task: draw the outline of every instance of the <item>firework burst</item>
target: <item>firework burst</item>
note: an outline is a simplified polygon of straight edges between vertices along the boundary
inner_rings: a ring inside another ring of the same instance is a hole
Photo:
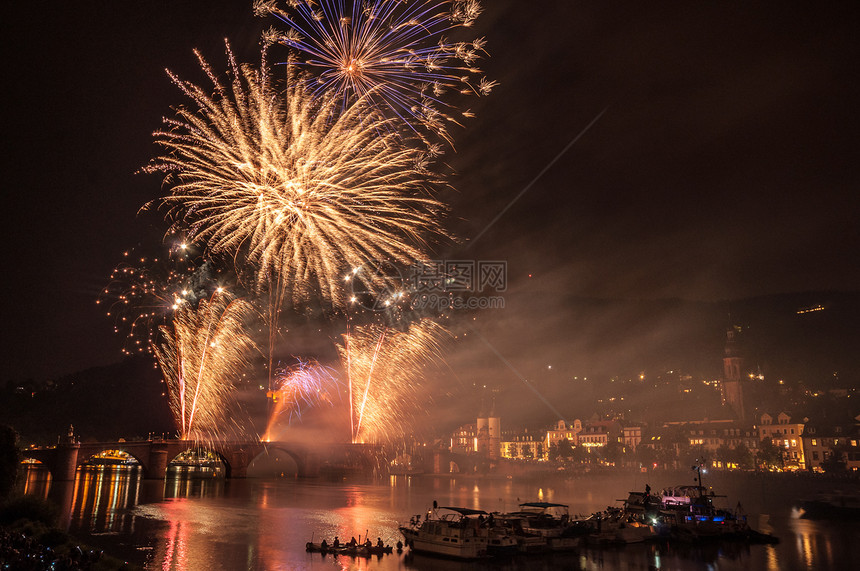
[[[469,95],[483,95],[489,93],[496,83],[483,77],[475,62],[485,53],[483,38],[467,42],[449,42],[445,35],[457,28],[471,26],[482,10],[478,0],[286,0],[290,10],[280,9],[276,0],[257,0],[254,5],[257,15],[272,15],[286,26],[286,32],[268,31],[264,40],[287,45],[295,57],[289,61],[305,71],[309,88],[314,95],[333,94],[346,106],[360,99],[368,99],[383,116],[398,118],[400,124],[419,134],[425,129],[449,140],[446,124],[459,122],[454,105],[445,101],[446,91]],[[466,110],[461,116],[472,116]]]
[[[268,440],[280,418],[287,415],[287,424],[291,422],[294,417],[300,418],[304,408],[310,408],[324,404],[333,405],[333,395],[337,393],[337,384],[333,370],[320,364],[314,359],[304,360],[298,358],[296,363],[292,366],[279,368],[275,374],[274,389],[269,392],[269,396],[274,401],[274,405],[264,439]]]
[[[411,423],[417,413],[427,406],[427,394],[423,386],[423,370],[428,366],[441,360],[442,343],[449,334],[443,327],[430,320],[422,319],[403,331],[380,325],[370,325],[358,327],[344,335],[344,343],[337,347],[349,383],[350,403],[350,425],[353,443],[382,443],[392,441],[410,434]]]
[[[190,240],[204,242],[211,251],[230,253],[244,268],[252,268],[258,288],[280,297],[288,291],[296,305],[317,296],[337,309],[347,303],[339,276],[369,260],[385,260],[407,264],[426,258],[422,250],[428,236],[444,234],[438,221],[442,205],[427,192],[424,152],[408,147],[386,127],[388,122],[368,113],[368,101],[360,99],[339,114],[332,98],[311,98],[299,82],[287,82],[285,96],[272,86],[264,63],[260,70],[238,65],[227,47],[232,79],[228,87],[222,84],[199,54],[200,63],[214,85],[214,93],[170,75],[196,106],[177,110],[177,118],[165,120],[169,128],[155,134],[157,143],[167,151],[144,170],[164,172],[171,194],[164,199],[179,227],[188,227]]]
[[[215,293],[207,300],[201,300],[196,308],[187,305],[177,308],[171,324],[160,327],[162,338],[154,350],[169,392],[170,405],[182,439],[211,440],[224,434],[227,412],[232,399],[233,385],[248,365],[248,355],[254,344],[245,332],[245,322],[251,310],[249,303],[225,293]]]

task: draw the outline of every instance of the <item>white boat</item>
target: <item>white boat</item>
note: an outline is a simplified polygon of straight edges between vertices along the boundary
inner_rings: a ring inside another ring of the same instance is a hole
[[[568,505],[546,502],[527,502],[519,504],[519,511],[509,514],[504,514],[508,517],[517,517],[523,520],[522,526],[524,531],[529,534],[539,535],[546,538],[561,537],[570,526],[570,519]]]
[[[420,521],[420,516],[413,518],[409,525],[404,525],[399,528],[407,544],[414,552],[466,560],[487,557],[490,532],[486,520],[489,514],[481,510],[453,507],[435,507],[424,520]]]

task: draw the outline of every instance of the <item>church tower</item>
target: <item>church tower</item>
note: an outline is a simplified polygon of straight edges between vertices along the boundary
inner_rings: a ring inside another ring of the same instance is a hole
[[[497,459],[500,454],[501,438],[500,417],[496,414],[495,401],[495,397],[493,397],[491,409],[487,419],[488,425],[488,457],[491,459]]]
[[[481,407],[477,417],[476,428],[476,442],[477,440],[476,453],[483,455],[487,455],[489,451],[489,419],[486,410],[485,401],[482,395],[481,402]]]
[[[743,371],[744,363],[738,337],[741,331],[741,327],[733,326],[727,330],[723,362],[724,368],[721,390],[722,404],[731,408],[739,420],[745,420],[746,413],[744,408],[743,391],[744,386]]]

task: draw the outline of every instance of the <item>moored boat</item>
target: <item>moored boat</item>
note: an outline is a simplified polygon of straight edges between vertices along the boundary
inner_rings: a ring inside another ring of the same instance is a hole
[[[455,507],[435,507],[422,522],[419,517],[412,519],[409,525],[404,525],[399,528],[407,543],[414,552],[467,560],[487,557],[490,534],[486,520],[489,514],[481,510]]]

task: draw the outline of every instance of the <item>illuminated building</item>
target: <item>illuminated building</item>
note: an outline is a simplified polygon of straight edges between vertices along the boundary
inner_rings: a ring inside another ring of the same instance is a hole
[[[558,421],[555,428],[547,431],[546,438],[546,448],[549,449],[554,446],[558,445],[559,442],[566,439],[574,447],[577,443],[577,436],[582,430],[582,424],[580,420],[576,418],[570,426],[563,420]]]
[[[544,439],[535,437],[526,433],[514,436],[507,440],[500,442],[500,453],[503,458],[509,459],[532,460],[547,460],[548,452]]]
[[[785,467],[789,469],[806,469],[806,464],[802,436],[804,432],[804,423],[792,423],[790,414],[781,411],[776,417],[776,424],[773,416],[767,413],[763,414],[761,418],[761,423],[758,427],[760,441],[764,441],[767,437],[780,449]]]
[[[495,459],[499,457],[500,453],[500,442],[501,434],[500,419],[495,412],[495,402],[493,401],[490,412],[486,414],[483,402],[476,424],[476,449],[478,453],[486,456],[491,459]]]
[[[843,469],[856,472],[860,469],[860,416],[854,418],[855,423],[847,424],[829,424],[807,423],[804,428],[802,439],[807,468],[813,471],[820,472],[838,470]]]
[[[478,447],[477,430],[476,424],[468,424],[460,427],[455,431],[451,438],[450,451],[456,454],[467,454],[476,452]]]

